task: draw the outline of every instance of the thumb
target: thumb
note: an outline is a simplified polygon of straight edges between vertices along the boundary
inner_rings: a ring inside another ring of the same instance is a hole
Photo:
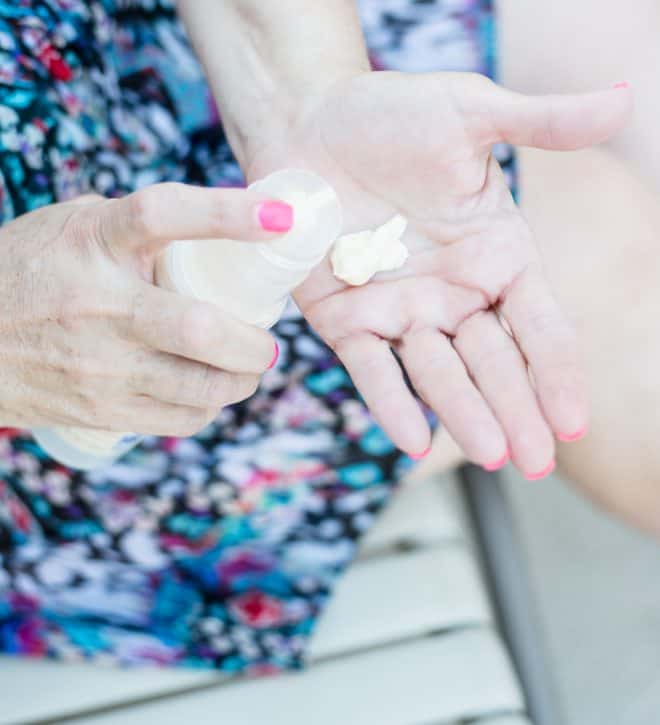
[[[227,238],[249,241],[266,241],[289,230],[293,226],[294,210],[289,204],[246,189],[205,188],[176,183],[162,183],[145,188],[119,199],[105,200],[97,205],[86,207],[82,213],[93,216],[93,228],[102,243],[119,256],[128,252],[156,252],[174,240],[193,240]]]
[[[528,146],[551,150],[575,150],[604,142],[621,129],[629,118],[633,102],[632,92],[626,84],[620,84],[609,90],[582,94],[562,95],[529,96],[511,91],[492,84],[491,113],[495,131],[493,142],[503,141],[515,145]]]

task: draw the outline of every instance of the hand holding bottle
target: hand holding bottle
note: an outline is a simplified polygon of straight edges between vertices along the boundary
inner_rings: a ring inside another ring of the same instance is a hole
[[[269,240],[293,226],[291,206],[243,189],[205,189],[171,183],[151,186],[121,199],[109,200],[93,195],[39,209],[4,225],[0,230],[3,263],[0,267],[0,288],[4,289],[0,318],[0,425],[21,427],[75,426],[107,430],[182,436],[193,434],[214,418],[220,408],[250,396],[277,353],[270,333],[238,321],[215,306],[154,287],[153,280],[155,258],[172,239],[230,238],[257,241]]]

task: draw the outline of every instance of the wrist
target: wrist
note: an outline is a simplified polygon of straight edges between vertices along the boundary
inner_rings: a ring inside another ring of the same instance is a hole
[[[326,99],[333,94],[336,88],[369,71],[363,67],[351,67],[347,66],[315,78],[313,83],[287,84],[273,84],[267,92],[252,95],[250,113],[246,115],[226,111],[222,113],[223,124],[229,143],[240,166],[248,179],[261,175],[263,169],[257,173],[255,166],[264,155],[271,158],[286,157],[293,163],[298,149],[300,139],[305,129],[309,129],[314,117],[319,113]]]
[[[258,0],[179,0],[179,11],[206,72],[211,90],[219,106],[227,137],[242,168],[247,171],[250,161],[265,145],[283,143],[320,102],[329,89],[341,81],[369,70],[369,60],[354,0],[336,0],[310,5],[309,0],[279,0],[275,3]]]

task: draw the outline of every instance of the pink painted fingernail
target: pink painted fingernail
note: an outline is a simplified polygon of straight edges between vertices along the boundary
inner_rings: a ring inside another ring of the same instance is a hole
[[[275,348],[274,355],[267,369],[269,370],[273,368],[276,364],[279,357],[279,353],[280,351],[279,346],[277,342],[275,342]]]
[[[293,218],[294,214],[293,207],[284,202],[278,201],[266,201],[258,205],[258,217],[260,225],[264,230],[274,232],[285,232],[291,229],[293,225]]]
[[[627,81],[623,81],[615,84],[614,87],[616,89],[630,88],[630,84]]]
[[[587,432],[587,425],[572,434],[557,433],[557,437],[560,441],[567,442],[574,442],[579,440],[585,436]]]
[[[430,453],[431,449],[431,445],[429,445],[425,450],[418,454],[410,454],[410,458],[415,461],[420,460],[424,458]]]
[[[493,472],[498,470],[502,468],[507,464],[510,459],[508,451],[503,457],[492,463],[482,465],[484,469],[489,472]]]
[[[546,477],[554,471],[556,466],[555,460],[553,459],[548,466],[541,471],[536,473],[530,473],[532,474],[525,473],[524,476],[528,481],[532,481],[539,480]]]

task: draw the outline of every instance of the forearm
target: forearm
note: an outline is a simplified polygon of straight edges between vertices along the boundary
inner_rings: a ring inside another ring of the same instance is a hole
[[[180,14],[207,74],[211,88],[221,110],[224,126],[235,154],[243,167],[256,146],[283,136],[308,105],[326,88],[346,77],[367,70],[369,66],[364,40],[353,0],[276,0],[179,0]]]

